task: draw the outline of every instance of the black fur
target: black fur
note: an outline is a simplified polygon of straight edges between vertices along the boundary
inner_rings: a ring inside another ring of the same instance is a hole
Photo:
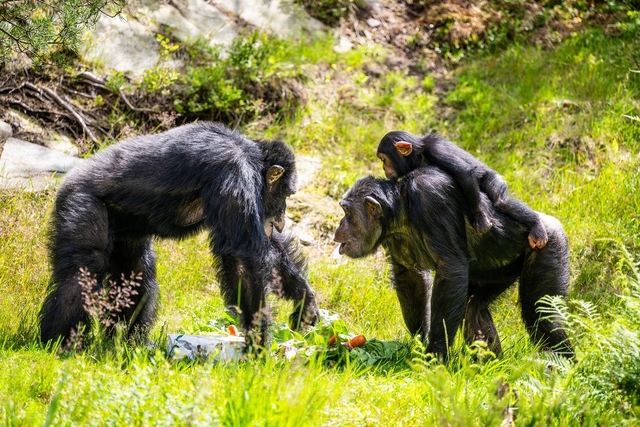
[[[263,339],[266,328],[266,316],[259,315],[265,304],[265,292],[283,267],[298,268],[288,253],[289,247],[279,238],[272,243],[270,237],[273,228],[282,229],[287,197],[295,192],[296,171],[294,153],[282,142],[254,141],[220,124],[201,122],[180,127],[159,134],[136,137],[113,145],[88,159],[68,174],[58,192],[51,223],[49,246],[53,275],[40,315],[41,337],[44,342],[69,337],[71,330],[89,320],[83,308],[78,280],[79,269],[86,266],[101,286],[108,279],[118,281],[122,273],[127,277],[133,272],[142,272],[142,285],[134,307],[122,317],[131,324],[129,329],[145,335],[155,320],[158,301],[158,287],[152,237],[181,239],[207,228],[222,292],[228,305],[239,305],[242,326],[248,330],[261,323]],[[300,304],[310,311],[310,319],[316,312],[314,296],[301,271],[289,285],[298,291],[288,293]],[[271,186],[267,181],[267,176],[275,167],[285,171]],[[294,277],[287,269],[286,277]],[[135,309],[139,312],[132,318]]]
[[[554,218],[540,214],[549,234],[549,242],[543,249],[533,250],[527,243],[528,225],[494,209],[486,196],[481,195],[480,202],[493,222],[493,227],[483,235],[476,234],[467,221],[468,207],[455,182],[436,167],[424,166],[408,174],[399,182],[368,177],[357,181],[339,202],[346,213],[335,234],[335,241],[340,243],[340,252],[354,258],[370,255],[382,244],[392,267],[393,279],[406,325],[412,334],[420,333],[425,340],[428,336],[428,351],[445,357],[457,330],[465,321],[465,340],[472,342],[480,338],[486,340],[490,349],[497,353],[501,351],[500,341],[489,309],[490,304],[518,279],[522,317],[533,340],[571,357],[573,350],[561,325],[554,321],[542,320],[536,310],[539,299],[545,295],[566,295],[569,277],[569,258],[567,237],[560,223]],[[431,271],[436,272],[433,284]]]
[[[501,176],[475,157],[452,142],[438,135],[432,133],[421,138],[406,131],[393,131],[388,133],[383,137],[378,146],[378,155],[383,154],[390,158],[392,168],[395,172],[395,179],[402,177],[421,166],[428,165],[436,166],[450,175],[459,186],[466,201],[471,211],[470,215],[471,223],[475,230],[481,234],[487,231],[492,225],[487,212],[480,201],[480,191],[484,192],[496,209],[525,224],[530,230],[529,237],[530,245],[535,248],[542,248],[547,243],[547,234],[539,215],[523,202],[509,196],[507,184]],[[413,145],[413,152],[407,156],[400,155],[394,144],[401,141],[407,142]]]
[[[290,316],[290,325],[293,330],[315,323],[318,315],[318,311],[315,302],[315,298],[307,282],[308,272],[307,260],[300,251],[293,235],[274,232],[272,238],[273,251],[276,275],[276,280],[271,285],[271,291],[283,298],[297,302],[294,306],[294,310]]]

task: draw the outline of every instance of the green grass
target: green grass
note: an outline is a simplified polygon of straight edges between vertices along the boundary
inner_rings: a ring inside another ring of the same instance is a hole
[[[610,259],[593,265],[584,262],[584,257],[599,251],[597,238],[616,237],[636,251],[640,232],[640,204],[638,162],[640,147],[640,122],[627,118],[640,115],[640,74],[636,72],[640,66],[640,41],[636,32],[617,38],[607,38],[598,30],[570,40],[551,52],[522,47],[513,47],[500,56],[482,59],[458,69],[459,83],[445,101],[460,111],[454,123],[443,123],[440,130],[480,157],[506,177],[512,192],[535,208],[558,217],[565,225],[573,247],[573,262],[577,279],[573,288],[597,296],[604,289],[609,289]]]
[[[0,221],[0,290],[4,296],[0,300],[0,323],[2,327],[0,342],[8,340],[8,344],[27,345],[33,341],[38,307],[38,303],[43,297],[49,275],[45,261],[46,251],[46,232],[47,214],[53,202],[53,194],[40,195],[25,193],[14,194],[2,193],[0,197],[0,209],[2,213]]]
[[[328,255],[310,259],[310,278],[321,306],[338,314],[350,332],[413,348],[408,359],[366,367],[354,357],[336,364],[311,357],[288,361],[281,358],[226,364],[172,362],[166,359],[163,349],[132,347],[119,342],[94,344],[81,354],[60,356],[38,344],[36,317],[50,276],[46,258],[46,224],[55,194],[1,193],[0,206],[0,425],[215,425],[234,426],[499,425],[513,414],[516,426],[637,425],[640,414],[640,277],[638,272],[640,223],[640,122],[623,117],[640,115],[640,66],[640,38],[627,35],[613,39],[595,30],[566,42],[549,52],[516,45],[499,55],[468,60],[454,72],[456,85],[445,100],[438,100],[423,79],[400,73],[385,73],[378,79],[363,72],[366,63],[383,59],[386,54],[378,49],[357,50],[344,57],[331,52],[317,58],[307,86],[313,95],[297,114],[266,129],[250,123],[246,133],[284,139],[300,153],[322,155],[323,167],[312,189],[336,201],[352,182],[366,173],[382,174],[374,150],[382,134],[397,128],[419,133],[436,128],[504,174],[513,193],[537,209],[560,218],[569,234],[572,252],[571,300],[563,306],[578,359],[571,365],[531,346],[518,316],[516,291],[509,291],[496,306],[494,314],[505,352],[495,359],[480,348],[454,343],[451,362],[443,366],[427,357],[406,331],[382,255],[362,260],[334,259]],[[152,335],[161,342],[166,333],[197,331],[224,313],[204,234],[181,242],[157,241],[161,305],[158,323]],[[272,298],[277,325],[285,321],[291,305]],[[440,117],[441,101],[454,111],[445,123]],[[330,214],[321,227],[334,228],[340,218]],[[333,91],[322,92],[331,81],[338,82]]]

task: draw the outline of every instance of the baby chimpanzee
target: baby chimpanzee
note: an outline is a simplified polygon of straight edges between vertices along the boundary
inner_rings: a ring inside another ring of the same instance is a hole
[[[480,191],[484,192],[492,202],[495,208],[515,219],[523,222],[530,226],[528,238],[531,248],[541,248],[546,245],[548,238],[546,230],[537,213],[520,201],[509,196],[507,184],[501,176],[478,159],[448,140],[433,133],[420,137],[404,131],[393,131],[386,134],[379,143],[376,154],[382,161],[385,174],[388,179],[397,179],[417,168],[428,164],[436,166],[451,176],[460,187],[471,211],[471,225],[481,235],[491,228],[492,224],[480,204]]]

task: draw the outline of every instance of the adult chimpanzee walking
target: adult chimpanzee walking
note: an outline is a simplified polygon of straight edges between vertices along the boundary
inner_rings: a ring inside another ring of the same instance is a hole
[[[489,308],[491,303],[518,279],[521,311],[527,330],[534,341],[569,357],[573,357],[573,350],[562,327],[557,321],[537,313],[538,301],[545,295],[567,295],[569,268],[567,237],[560,223],[555,218],[540,214],[548,235],[548,243],[541,249],[532,249],[528,243],[529,226],[495,209],[484,193],[480,194],[483,209],[494,225],[484,234],[478,235],[469,223],[470,209],[453,179],[436,167],[425,166],[408,173],[402,181],[390,181],[369,177],[359,180],[349,189],[340,202],[345,214],[335,234],[340,253],[355,258],[366,256],[382,245],[392,266],[393,279],[406,325],[412,334],[420,333],[423,339],[428,339],[427,351],[445,358],[457,331],[464,321],[466,342],[484,339],[495,353],[501,352],[501,344]],[[431,271],[435,271],[435,283],[432,283]]]
[[[156,256],[152,247],[152,237],[184,238],[207,228],[223,297],[228,305],[238,305],[242,326],[248,330],[260,329],[259,339],[265,339],[267,316],[262,313],[268,287],[275,283],[281,286],[280,294],[297,302],[293,320],[313,323],[318,315],[314,295],[303,274],[303,263],[291,256],[291,242],[282,238],[270,240],[274,227],[279,231],[283,228],[287,197],[295,192],[296,169],[293,151],[282,142],[254,141],[220,124],[203,122],[182,126],[159,134],[137,137],[113,145],[93,156],[69,173],[58,192],[51,223],[49,249],[54,274],[40,314],[41,337],[44,342],[69,337],[72,329],[88,322],[78,281],[80,268],[87,268],[101,287],[108,279],[122,287],[121,275],[128,277],[133,272],[142,274],[142,284],[132,306],[122,313],[122,320],[129,322],[129,331],[145,335],[155,320],[157,308]]]

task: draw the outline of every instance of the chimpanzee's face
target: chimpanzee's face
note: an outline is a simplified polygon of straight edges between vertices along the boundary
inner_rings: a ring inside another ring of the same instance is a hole
[[[270,237],[274,228],[281,232],[285,225],[286,199],[291,195],[295,193],[295,171],[288,170],[281,166],[277,165],[273,165],[269,170],[266,177],[267,187],[267,191],[265,203],[265,232]]]
[[[372,196],[364,196],[365,193],[358,191],[357,183],[347,193],[340,202],[340,206],[343,208],[344,216],[341,220],[338,228],[335,233],[334,241],[340,243],[339,252],[352,258],[358,258],[374,253],[379,243],[379,239],[382,233],[382,211],[379,203]]]
[[[274,227],[277,231],[282,231],[285,225],[286,199],[296,191],[296,181],[297,177],[294,154],[292,150],[282,142],[278,141],[260,141],[260,146],[264,155],[264,167],[262,172],[265,180],[265,222],[264,227],[267,235],[270,236]]]
[[[382,162],[384,172],[387,179],[397,179],[398,175],[396,170],[391,159],[387,154],[383,153],[378,153],[378,157]]]

